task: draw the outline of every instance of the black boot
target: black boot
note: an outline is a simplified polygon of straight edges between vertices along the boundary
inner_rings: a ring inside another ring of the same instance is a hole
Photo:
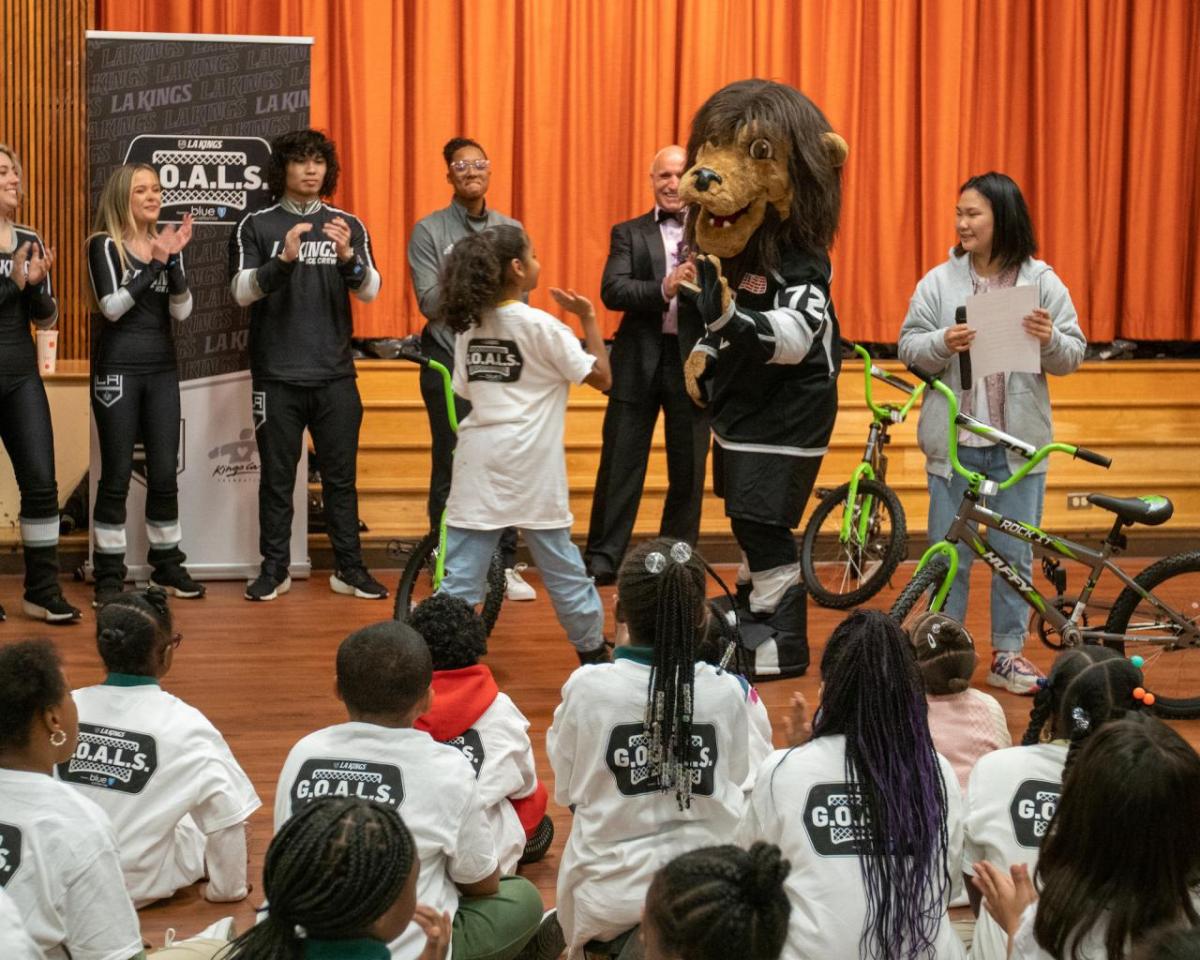
[[[178,598],[185,599],[195,599],[205,597],[206,587],[193,579],[183,565],[186,557],[178,546],[167,548],[151,548],[148,552],[148,561],[153,568],[150,578],[150,584],[157,587]]]
[[[520,866],[540,861],[546,854],[555,836],[554,824],[549,816],[545,814],[536,828],[532,836],[528,838],[522,855],[518,862]]]
[[[24,592],[22,607],[24,613],[32,618],[51,623],[68,623],[78,621],[82,612],[65,600],[58,581],[57,545],[44,546],[27,546],[23,548],[25,565]]]
[[[795,584],[785,591],[775,611],[769,614],[756,614],[739,604],[735,604],[745,672],[751,681],[760,682],[804,675],[809,664],[809,654],[807,640],[807,592],[802,584]],[[728,609],[728,600],[723,597],[713,600],[714,607]]]
[[[124,553],[103,553],[96,551],[93,555],[94,592],[93,607],[98,608],[122,593],[127,570],[124,561]]]

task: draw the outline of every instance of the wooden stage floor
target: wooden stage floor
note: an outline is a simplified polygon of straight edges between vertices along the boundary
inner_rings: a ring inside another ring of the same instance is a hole
[[[241,904],[207,904],[193,887],[141,912],[143,935],[154,947],[162,945],[165,928],[172,927],[185,937],[224,915],[235,914],[240,930],[252,921],[253,905],[261,900],[261,864],[271,833],[275,782],[288,749],[304,734],[346,718],[334,691],[334,654],[340,640],[356,627],[391,616],[391,602],[367,602],[335,595],[329,590],[325,571],[306,581],[295,581],[291,593],[271,604],[249,604],[241,598],[241,583],[212,583],[207,600],[175,602],[176,623],[185,638],[165,687],[204,712],[224,734],[259,791],[264,806],[252,817],[251,876],[255,889]],[[553,787],[545,756],[545,735],[564,679],[577,664],[573,651],[559,630],[544,590],[535,603],[506,604],[490,644],[488,661],[500,685],[529,717],[540,775]],[[101,681],[104,674],[94,647],[94,621],[89,606],[82,626],[43,628],[19,615],[20,578],[0,576],[0,599],[13,616],[0,626],[0,642],[42,635],[53,637],[62,650],[71,684],[76,687]],[[776,743],[781,743],[783,711],[792,691],[799,689],[815,703],[819,681],[815,667],[803,678],[763,685],[760,689],[777,728]],[[569,811],[551,805],[558,835],[547,858],[524,873],[538,885],[548,906],[553,904],[558,855],[570,825]],[[988,631],[986,571],[977,563],[971,576],[975,601],[968,625],[986,651]],[[811,604],[808,612],[813,664],[818,663],[824,641],[842,614]],[[1016,738],[1024,731],[1030,700],[996,691]],[[908,563],[873,605],[886,609],[913,569]],[[1042,668],[1052,660],[1052,652],[1033,639],[1027,651]],[[87,587],[68,583],[68,596],[82,608],[91,597]],[[1200,721],[1178,724],[1191,743],[1200,743]],[[398,571],[376,571],[384,582],[394,586]],[[601,588],[610,615],[609,634],[614,587]],[[1127,564],[1132,573],[1146,564],[1135,560]],[[982,661],[975,682],[982,685],[985,667]],[[529,580],[541,588],[533,570]]]

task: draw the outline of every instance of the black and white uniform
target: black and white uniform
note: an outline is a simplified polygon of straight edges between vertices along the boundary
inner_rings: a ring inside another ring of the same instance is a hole
[[[32,228],[13,224],[13,247],[0,251],[0,436],[12,463],[20,494],[20,525],[25,564],[24,597],[36,603],[59,594],[57,552],[59,529],[59,510],[50,409],[38,369],[36,351],[30,332],[30,324],[47,329],[56,323],[58,311],[50,276],[37,285],[26,284],[22,291],[11,279],[14,252],[26,243],[41,245],[41,239]]]
[[[398,729],[360,722],[348,722],[319,730],[301,739],[290,751],[282,769],[275,794],[274,825],[276,833],[295,811],[311,800],[327,796],[356,797],[381,803],[398,812],[414,838],[420,864],[416,890],[418,902],[454,916],[460,899],[456,883],[471,884],[487,878],[498,868],[494,844],[471,763],[455,748],[435,741],[428,733],[409,728]],[[418,960],[427,940],[417,923],[410,923],[404,932],[388,945],[394,960]]]
[[[830,293],[831,268],[828,259],[788,251],[778,269],[766,276],[748,273],[730,279],[733,296],[726,312],[706,325],[706,334],[694,348],[713,357],[709,382],[714,442],[713,463],[714,490],[723,500],[735,536],[746,557],[753,586],[750,605],[754,613],[772,613],[786,589],[801,580],[793,530],[798,525],[830,440],[837,411],[837,377],[840,370],[839,328]]]
[[[214,902],[244,899],[248,891],[245,821],[262,803],[221,735],[202,713],[159,687],[151,678],[120,677],[72,692],[79,714],[79,737],[74,756],[55,768],[58,778],[74,786],[107,813],[116,834],[126,889],[137,907],[174,894],[179,889],[207,876],[206,898]]]
[[[696,664],[692,729],[694,767],[690,806],[681,811],[673,789],[664,793],[649,766],[644,721],[650,666],[631,658],[640,648],[618,647],[615,662],[579,667],[566,681],[547,736],[547,754],[555,776],[555,801],[574,810],[570,834],[563,850],[557,882],[558,916],[572,957],[591,939],[611,940],[637,925],[653,874],[680,853],[703,846],[730,842],[745,806],[744,785],[749,774],[748,688],[734,676],[704,663]]]
[[[135,445],[140,438],[145,450],[147,559],[156,571],[181,565],[186,558],[181,549],[177,475],[180,435],[179,382],[171,320],[184,321],[192,311],[192,298],[180,253],[172,255],[168,262],[140,260],[125,248],[123,263],[117,240],[106,234],[96,234],[88,242],[89,277],[101,318],[94,324],[100,329],[93,350],[92,408],[100,444],[101,470],[93,512],[94,566],[97,583],[125,580],[126,502],[133,471]]]
[[[0,885],[20,910],[26,929],[48,960],[128,960],[142,952],[142,942],[136,913],[123,884],[114,831],[103,811],[73,789],[42,773],[0,769]]]
[[[250,344],[255,429],[262,465],[259,492],[260,549],[264,571],[281,581],[288,571],[296,469],[305,428],[309,429],[319,463],[327,524],[338,570],[361,566],[356,481],[356,461],[362,413],[350,343],[352,328],[349,293],[366,303],[375,298],[381,285],[367,232],[358,217],[318,201],[303,208],[285,199],[241,219],[229,242],[231,288],[238,305],[251,307]],[[334,242],[323,235],[322,227],[339,216],[349,225],[354,256],[345,263],[339,262]],[[304,222],[313,228],[302,237],[298,259],[288,264],[279,258],[289,229]]]
[[[978,760],[970,776],[966,793],[962,873],[973,876],[975,862],[987,860],[1006,873],[1014,864],[1025,863],[1033,874],[1042,840],[1059,802],[1063,770],[1068,748],[1065,740],[1034,745],[1012,747],[987,754]],[[976,923],[972,952],[973,960],[1004,960],[1008,955],[1008,936],[986,911],[981,911]]]

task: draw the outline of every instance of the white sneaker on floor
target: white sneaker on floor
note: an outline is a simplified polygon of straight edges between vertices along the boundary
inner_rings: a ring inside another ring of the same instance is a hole
[[[1033,695],[1038,688],[1038,681],[1045,676],[1035,665],[1020,653],[1012,652],[998,651],[993,653],[990,669],[986,681],[991,686],[998,687],[1019,695]]]
[[[537,594],[534,588],[522,578],[521,574],[528,566],[524,563],[518,563],[512,568],[507,568],[505,572],[506,584],[505,599],[509,601],[532,601],[536,599]]]
[[[232,941],[236,936],[235,917],[227,916],[215,922],[209,926],[183,941],[177,939],[175,928],[166,929],[164,946],[168,948],[180,945],[188,940],[205,939],[227,942]]]

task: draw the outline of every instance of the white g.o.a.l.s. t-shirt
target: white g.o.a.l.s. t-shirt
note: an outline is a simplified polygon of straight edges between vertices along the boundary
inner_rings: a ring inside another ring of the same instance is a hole
[[[305,803],[327,796],[351,796],[386,804],[397,812],[413,836],[420,862],[417,889],[417,902],[454,915],[460,902],[456,883],[471,884],[489,877],[497,868],[494,839],[481,803],[476,778],[470,763],[456,748],[436,742],[428,733],[409,728],[400,729],[359,722],[349,722],[315,731],[298,742],[291,750],[283,766],[277,786],[274,817],[276,831]],[[423,952],[427,939],[415,921],[389,947],[394,960],[416,960]]]
[[[447,524],[458,528],[489,530],[509,526],[531,529],[558,529],[572,525],[563,444],[563,426],[570,384],[580,384],[591,372],[596,359],[584,350],[575,334],[552,315],[514,300],[485,312],[479,325],[456,336],[453,378],[454,391],[473,405],[459,427],[451,489],[446,508]]]
[[[44,774],[0,768],[0,884],[18,907],[26,929],[48,960],[128,960],[143,950],[137,915],[123,882],[114,834],[104,811],[72,788]]]
[[[854,811],[858,794],[855,785],[846,783],[844,736],[832,735],[815,739],[797,748],[775,751],[760,767],[737,838],[746,847],[758,839],[778,845],[792,868],[784,884],[791,904],[788,938],[781,956],[785,960],[858,957],[867,913],[867,901],[859,860],[860,822]],[[937,756],[946,798],[947,865],[954,888],[962,849],[962,798],[952,766],[943,757]],[[946,911],[952,890],[947,890],[933,955],[936,960],[959,960],[965,956],[961,940],[951,928]]]
[[[973,877],[975,862],[989,861],[1005,873],[1015,864],[1025,863],[1033,874],[1041,843],[1059,802],[1063,769],[1068,748],[1064,741],[1012,747],[987,754],[978,760],[969,779],[965,803],[963,873]],[[1005,932],[986,911],[981,911],[976,924],[972,953],[974,960],[1004,960],[1008,955],[1008,939]]]
[[[107,813],[116,834],[126,886],[136,905],[167,897],[204,875],[204,838],[244,822],[262,804],[251,782],[239,765],[221,735],[202,713],[153,683],[122,685],[107,683],[73,691],[79,714],[79,737],[73,758],[55,767],[58,778],[80,790]],[[187,816],[199,829],[176,830]]]

